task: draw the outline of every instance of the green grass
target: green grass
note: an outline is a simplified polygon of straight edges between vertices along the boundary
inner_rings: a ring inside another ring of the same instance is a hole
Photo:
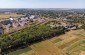
[[[17,50],[13,52],[11,52],[7,54],[4,55],[20,55],[21,54],[29,51],[32,50],[31,47],[27,47],[27,48]]]

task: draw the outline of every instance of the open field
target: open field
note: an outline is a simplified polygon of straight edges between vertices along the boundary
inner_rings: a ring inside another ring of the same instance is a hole
[[[82,49],[82,51],[85,51],[85,41],[84,37],[85,39],[84,33],[85,35],[85,31],[83,30],[73,30],[69,32],[68,32],[64,35],[58,36],[62,39],[64,39],[62,41],[58,42],[56,46],[60,46],[58,47],[62,49],[63,47],[63,49],[67,54],[72,55],[80,55]]]
[[[35,44],[31,46],[34,51],[35,51],[40,55],[64,55],[61,50],[57,47],[51,42],[48,40],[46,41],[45,41]]]
[[[25,52],[27,52],[33,49],[30,48],[32,47],[28,47],[26,48],[17,50],[6,55],[17,55],[21,54]]]
[[[55,38],[57,39],[53,40],[53,43],[56,43],[61,41],[63,40],[59,38]]]
[[[11,17],[9,16],[13,17],[24,16],[26,15],[18,14],[0,14],[0,19],[3,19]]]
[[[19,55],[39,55],[37,53],[32,50],[21,54]]]
[[[78,38],[74,37],[69,38],[71,39],[64,40],[60,42],[57,43],[57,46],[62,49],[63,48],[67,47],[68,46],[76,41],[78,41]]]
[[[51,41],[47,40],[45,41],[44,41],[34,44],[30,46],[32,49],[32,50],[27,52],[27,51],[21,54],[18,55],[65,55],[63,51],[54,45]],[[12,54],[11,53],[11,55],[12,55]]]
[[[66,33],[62,35],[59,36],[57,36],[53,38],[38,43],[36,43],[30,46],[32,49],[31,51],[27,51],[20,54],[19,55],[68,55],[69,54],[69,55],[84,55],[85,52],[85,39],[84,38],[85,31],[84,30],[73,30]],[[83,36],[82,35],[83,35]],[[83,38],[82,38],[83,37]]]

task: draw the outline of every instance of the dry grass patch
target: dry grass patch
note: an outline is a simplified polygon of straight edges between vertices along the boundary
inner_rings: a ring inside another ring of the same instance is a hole
[[[63,48],[64,48],[68,46],[78,40],[78,38],[76,37],[72,37],[66,40],[64,40],[62,41],[57,43],[57,46],[62,49]]]
[[[80,40],[74,43],[68,47],[67,46],[67,51],[69,51],[80,45],[82,42],[83,44],[83,40]]]
[[[27,48],[19,49],[15,51],[11,52],[5,55],[20,55],[21,54],[32,50],[32,48],[28,46]]]
[[[62,39],[60,38],[55,38],[55,39],[51,41],[54,43],[56,43],[62,41]]]
[[[34,44],[30,47],[40,55],[64,55],[64,53],[62,53],[62,51],[51,42],[48,40],[44,41],[36,44]]]
[[[3,19],[11,17],[9,16],[13,17],[24,16],[26,15],[18,14],[0,14],[0,19]]]
[[[19,55],[39,55],[37,54],[32,50],[21,54]]]

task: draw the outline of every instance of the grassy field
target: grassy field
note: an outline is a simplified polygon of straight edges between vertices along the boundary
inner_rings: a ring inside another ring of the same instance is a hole
[[[19,55],[39,55],[34,51],[33,50],[26,52]]]
[[[17,50],[8,54],[5,55],[19,55],[25,52],[31,51],[32,50],[31,47],[27,47],[27,48]]]
[[[33,45],[30,47],[40,55],[64,55],[61,50],[57,47],[51,42],[48,40],[44,41]]]
[[[64,40],[58,43],[57,44],[58,47],[61,48],[61,49],[66,47],[78,40],[78,38],[74,37],[69,38],[71,39]]]
[[[56,43],[61,41],[63,40],[59,38],[55,38],[57,39],[53,40],[53,43]]]
[[[65,34],[58,37],[54,38],[55,39],[51,41],[55,44],[55,45],[59,47],[59,49],[62,49],[66,54],[67,55],[84,55],[85,51],[85,31],[83,30],[73,30],[69,32],[68,32]],[[82,52],[83,50],[83,54]],[[58,42],[57,43],[57,41],[58,41]]]
[[[67,54],[68,53],[69,55],[81,55],[81,49],[82,51],[85,51],[85,39],[84,38],[85,36],[84,35],[85,34],[85,31],[84,30],[74,30],[74,31],[71,31],[67,33],[67,35],[64,36],[70,36],[70,39],[71,37],[76,37],[77,39],[74,40],[74,41],[70,41],[69,38],[68,39],[69,41],[66,40],[67,42],[69,42],[69,46],[68,43],[66,43],[67,45],[65,45],[66,47],[65,46],[63,50],[65,50]],[[67,45],[68,45],[68,46]],[[61,47],[62,47],[62,46]]]
[[[26,15],[18,14],[0,14],[0,19],[3,19],[11,17],[9,16],[13,17],[24,16]]]
[[[18,54],[21,55],[85,55],[85,38],[84,40],[85,36],[84,33],[85,35],[85,31],[83,30],[73,30],[71,31],[70,31],[65,34],[58,36],[55,37],[41,42],[37,43],[34,44],[30,46],[32,49],[31,51],[23,51],[25,52],[21,51],[19,52],[23,52]],[[17,53],[16,51],[15,53]],[[11,53],[10,55],[12,55]]]
[[[20,55],[65,55],[63,51],[57,47],[56,48],[55,43],[54,45],[51,41],[47,40],[45,41],[44,41],[34,44],[30,46],[32,49],[32,50],[27,52],[27,51],[23,53],[19,54]],[[10,55],[12,55],[11,53]],[[22,52],[22,51],[21,50],[21,52]],[[15,53],[15,52],[14,51],[14,53]],[[17,52],[16,51],[16,53],[17,53]]]

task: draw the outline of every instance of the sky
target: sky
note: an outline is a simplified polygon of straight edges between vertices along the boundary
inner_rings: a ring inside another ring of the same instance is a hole
[[[85,0],[0,0],[0,8],[85,8]]]

